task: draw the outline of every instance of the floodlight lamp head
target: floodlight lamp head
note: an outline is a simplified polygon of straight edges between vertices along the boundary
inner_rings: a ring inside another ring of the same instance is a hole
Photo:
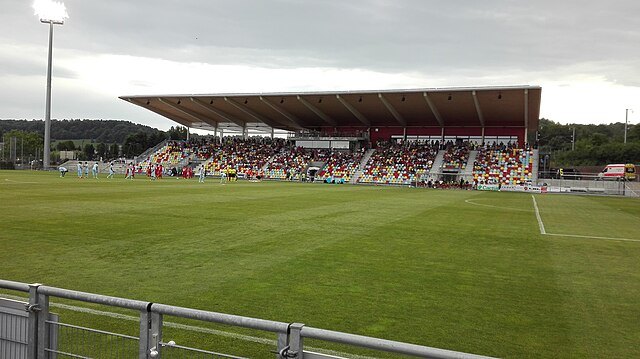
[[[37,15],[42,23],[48,23],[53,24],[60,25],[64,24],[64,20],[69,17],[69,16],[63,3],[50,0],[35,0],[32,6],[35,11],[35,15]]]

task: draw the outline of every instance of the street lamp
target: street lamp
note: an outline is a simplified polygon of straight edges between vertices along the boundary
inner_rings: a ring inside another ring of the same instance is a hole
[[[625,109],[625,119],[624,136],[624,144],[626,144],[627,140],[627,134],[628,118],[628,114],[630,110],[633,114],[633,110],[631,109]]]
[[[51,98],[52,56],[53,34],[53,25],[63,25],[64,19],[69,18],[64,3],[47,0],[35,0],[33,6],[35,13],[39,18],[42,23],[46,23],[50,25],[49,36],[48,61],[46,97],[44,145],[43,160],[43,169],[49,169],[50,163],[50,132]]]

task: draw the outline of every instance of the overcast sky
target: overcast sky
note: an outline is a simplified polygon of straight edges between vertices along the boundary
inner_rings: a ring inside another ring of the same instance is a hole
[[[624,122],[626,107],[637,110],[629,116],[630,123],[640,122],[640,0],[579,1],[575,0],[495,0],[473,1],[389,0],[171,0],[66,0],[69,18],[54,30],[52,118],[124,119],[166,130],[176,123],[117,98],[123,95],[400,89],[469,86],[537,85],[542,87],[541,117],[562,123],[601,123]],[[44,115],[49,26],[39,22],[30,0],[3,0],[0,23],[0,118],[41,119]]]

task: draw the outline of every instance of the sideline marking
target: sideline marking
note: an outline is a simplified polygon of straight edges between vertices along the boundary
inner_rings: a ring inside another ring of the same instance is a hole
[[[611,237],[589,236],[582,235],[564,234],[560,234],[546,233],[546,235],[555,236],[567,237],[571,237],[587,239],[602,239],[619,241],[640,242],[640,240],[639,239],[617,238]]]
[[[169,327],[203,333],[228,337],[261,344],[272,345],[277,345],[277,340],[240,334],[213,329],[194,326],[164,321],[163,325]],[[55,307],[89,314],[105,316],[113,318],[139,322],[140,318],[138,317],[112,312],[98,310],[70,305],[59,303],[49,303],[50,307]],[[305,348],[322,353],[342,357],[348,357],[358,359],[376,359],[378,358],[342,352],[327,349],[305,346]],[[0,294],[0,297],[22,301],[27,301],[27,298],[5,294]]]
[[[37,184],[40,182],[29,182],[17,181],[6,178],[5,177],[5,182],[7,182],[19,184]]]
[[[634,239],[613,237],[591,236],[571,234],[546,233],[539,211],[535,198],[532,194],[532,198],[537,220],[539,225],[540,230],[540,234],[544,235],[561,237],[565,237],[585,239],[599,239],[619,241],[634,242],[640,242],[640,239]]]
[[[535,198],[532,194],[532,198],[535,212],[537,220],[539,225],[540,233],[543,235],[547,234],[546,233],[539,211]]]
[[[514,208],[508,207],[498,206],[486,204],[478,203],[474,202],[470,199],[465,200],[465,204],[466,203],[474,205],[487,207],[494,208],[503,209],[507,210],[516,211],[531,212],[531,210],[525,209]]]

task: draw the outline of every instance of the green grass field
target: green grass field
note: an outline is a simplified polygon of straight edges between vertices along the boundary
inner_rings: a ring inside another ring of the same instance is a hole
[[[72,171],[63,179],[55,173],[0,170],[0,279],[40,283],[64,288],[286,322],[301,322],[311,326],[485,355],[512,358],[639,358],[640,350],[640,203],[637,199],[559,195],[535,195],[546,233],[582,235],[588,238],[541,235],[530,194],[337,185],[238,182],[225,185],[210,179],[205,183],[167,178],[153,183],[144,179],[78,180]],[[216,343],[220,351],[255,357],[274,357],[264,347],[255,353],[255,344],[221,337]],[[89,315],[63,312],[63,317],[81,321]],[[350,348],[314,342],[316,346],[346,351]],[[351,350],[368,356],[372,352]]]

